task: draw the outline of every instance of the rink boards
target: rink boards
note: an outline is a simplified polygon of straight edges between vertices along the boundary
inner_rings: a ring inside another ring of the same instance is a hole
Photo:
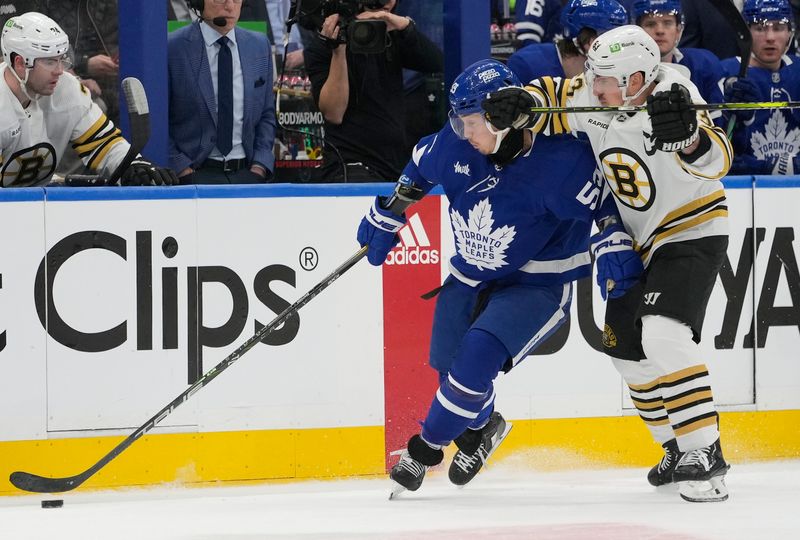
[[[47,475],[71,475],[85,469],[172,399],[356,251],[355,229],[375,194],[390,191],[389,184],[352,186],[242,186],[121,189],[28,189],[0,191],[0,222],[5,233],[0,241],[0,409],[0,492],[13,493],[7,473],[20,469]],[[453,248],[445,198],[433,194],[409,211],[409,223],[384,267],[361,262],[176,411],[89,482],[89,486],[380,474],[423,419],[437,383],[425,361],[434,302],[419,297],[440,284]],[[731,228],[728,261],[713,293],[703,334],[703,359],[710,368],[728,452],[740,459],[800,456],[800,280],[796,234],[800,229],[800,180],[743,177],[727,180]],[[507,454],[520,450],[553,467],[584,465],[647,465],[659,455],[623,390],[619,376],[599,349],[603,304],[590,279],[576,284],[569,324],[497,384],[497,407],[516,424],[502,450]]]

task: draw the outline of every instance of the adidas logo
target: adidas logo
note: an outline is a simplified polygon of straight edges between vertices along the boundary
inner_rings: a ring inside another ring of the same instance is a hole
[[[431,248],[431,243],[426,231],[418,214],[414,214],[408,219],[408,223],[397,232],[401,241],[400,246],[390,251],[384,264],[390,265],[423,264],[438,264],[440,259],[439,250]]]

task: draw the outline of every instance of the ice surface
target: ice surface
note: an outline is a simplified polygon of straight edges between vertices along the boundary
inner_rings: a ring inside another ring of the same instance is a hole
[[[800,460],[733,465],[727,481],[732,496],[728,502],[697,504],[682,501],[674,488],[653,489],[647,482],[645,469],[583,470],[563,472],[538,472],[508,461],[492,466],[462,490],[448,483],[445,469],[431,472],[418,492],[408,492],[389,502],[390,483],[387,477],[320,482],[252,484],[238,486],[170,487],[94,492],[78,492],[55,496],[12,496],[0,498],[0,539],[7,540],[95,540],[255,540],[279,538],[298,539],[402,539],[453,540],[467,538],[562,540],[747,540],[800,538]],[[41,499],[65,498],[64,508],[41,509]]]

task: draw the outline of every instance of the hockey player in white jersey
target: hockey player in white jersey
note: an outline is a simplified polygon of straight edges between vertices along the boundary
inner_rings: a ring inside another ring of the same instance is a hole
[[[509,371],[567,320],[573,280],[590,275],[589,234],[599,197],[599,182],[594,177],[595,163],[589,146],[573,139],[538,136],[527,130],[507,129],[494,135],[489,129],[480,104],[489,92],[520,82],[506,66],[491,59],[475,63],[456,78],[449,92],[451,122],[418,142],[391,199],[378,198],[360,224],[357,237],[360,244],[369,246],[368,261],[380,266],[398,240],[397,233],[405,222],[404,208],[421,198],[436,185],[441,185],[447,197],[456,252],[449,262],[450,274],[438,294],[431,338],[430,365],[439,372],[439,385],[419,434],[412,437],[398,464],[390,472],[398,490],[420,488],[427,468],[443,461],[443,448],[454,441],[459,448],[448,471],[451,482],[462,486],[470,481],[501,442],[511,426],[494,407],[494,381],[500,371]],[[642,263],[633,255],[633,273],[638,276]],[[619,276],[621,289],[625,286],[625,276]]]
[[[2,30],[2,54],[0,90],[0,178],[2,187],[40,186],[48,183],[68,145],[72,145],[88,168],[107,178],[122,161],[130,146],[115,126],[92,101],[89,91],[71,74],[65,71],[70,67],[68,38],[58,24],[47,16],[33,11],[8,19]],[[121,183],[127,185],[177,183],[174,173],[139,157],[122,174]]]
[[[723,131],[714,125],[706,113],[693,110],[691,104],[704,102],[693,83],[660,61],[658,45],[642,28],[626,25],[599,36],[588,54],[585,74],[571,79],[541,78],[525,89],[513,88],[496,91],[482,104],[495,129],[526,128],[545,133],[585,131],[618,208],[625,229],[598,236],[592,250],[637,250],[646,268],[640,282],[623,295],[609,293],[603,339],[604,348],[627,383],[634,403],[655,439],[664,446],[665,456],[649,475],[653,484],[677,481],[683,498],[692,501],[716,501],[728,498],[723,478],[729,468],[722,454],[709,374],[698,347],[706,307],[728,244],[727,202],[721,180],[731,165],[732,151]],[[566,113],[538,115],[531,112],[531,107],[613,106],[646,104],[648,112]],[[598,282],[605,298],[609,266],[598,263]]]

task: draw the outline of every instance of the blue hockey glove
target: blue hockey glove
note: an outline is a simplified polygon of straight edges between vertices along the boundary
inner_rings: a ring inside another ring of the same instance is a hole
[[[633,248],[633,241],[629,234],[618,224],[613,224],[591,237],[591,251],[597,267],[597,280],[603,300],[620,297],[629,289],[637,283],[644,270],[642,262],[637,252]]]
[[[400,241],[396,233],[407,223],[404,215],[398,216],[381,207],[382,198],[378,196],[361,222],[357,232],[357,240],[361,246],[368,245],[367,259],[371,265],[378,266],[382,265],[391,249]]]
[[[751,79],[731,77],[724,81],[724,99],[726,103],[757,102],[767,101],[762,91]],[[740,111],[734,111],[734,113],[740,121],[745,122],[751,121],[755,114],[756,110],[744,110]]]

